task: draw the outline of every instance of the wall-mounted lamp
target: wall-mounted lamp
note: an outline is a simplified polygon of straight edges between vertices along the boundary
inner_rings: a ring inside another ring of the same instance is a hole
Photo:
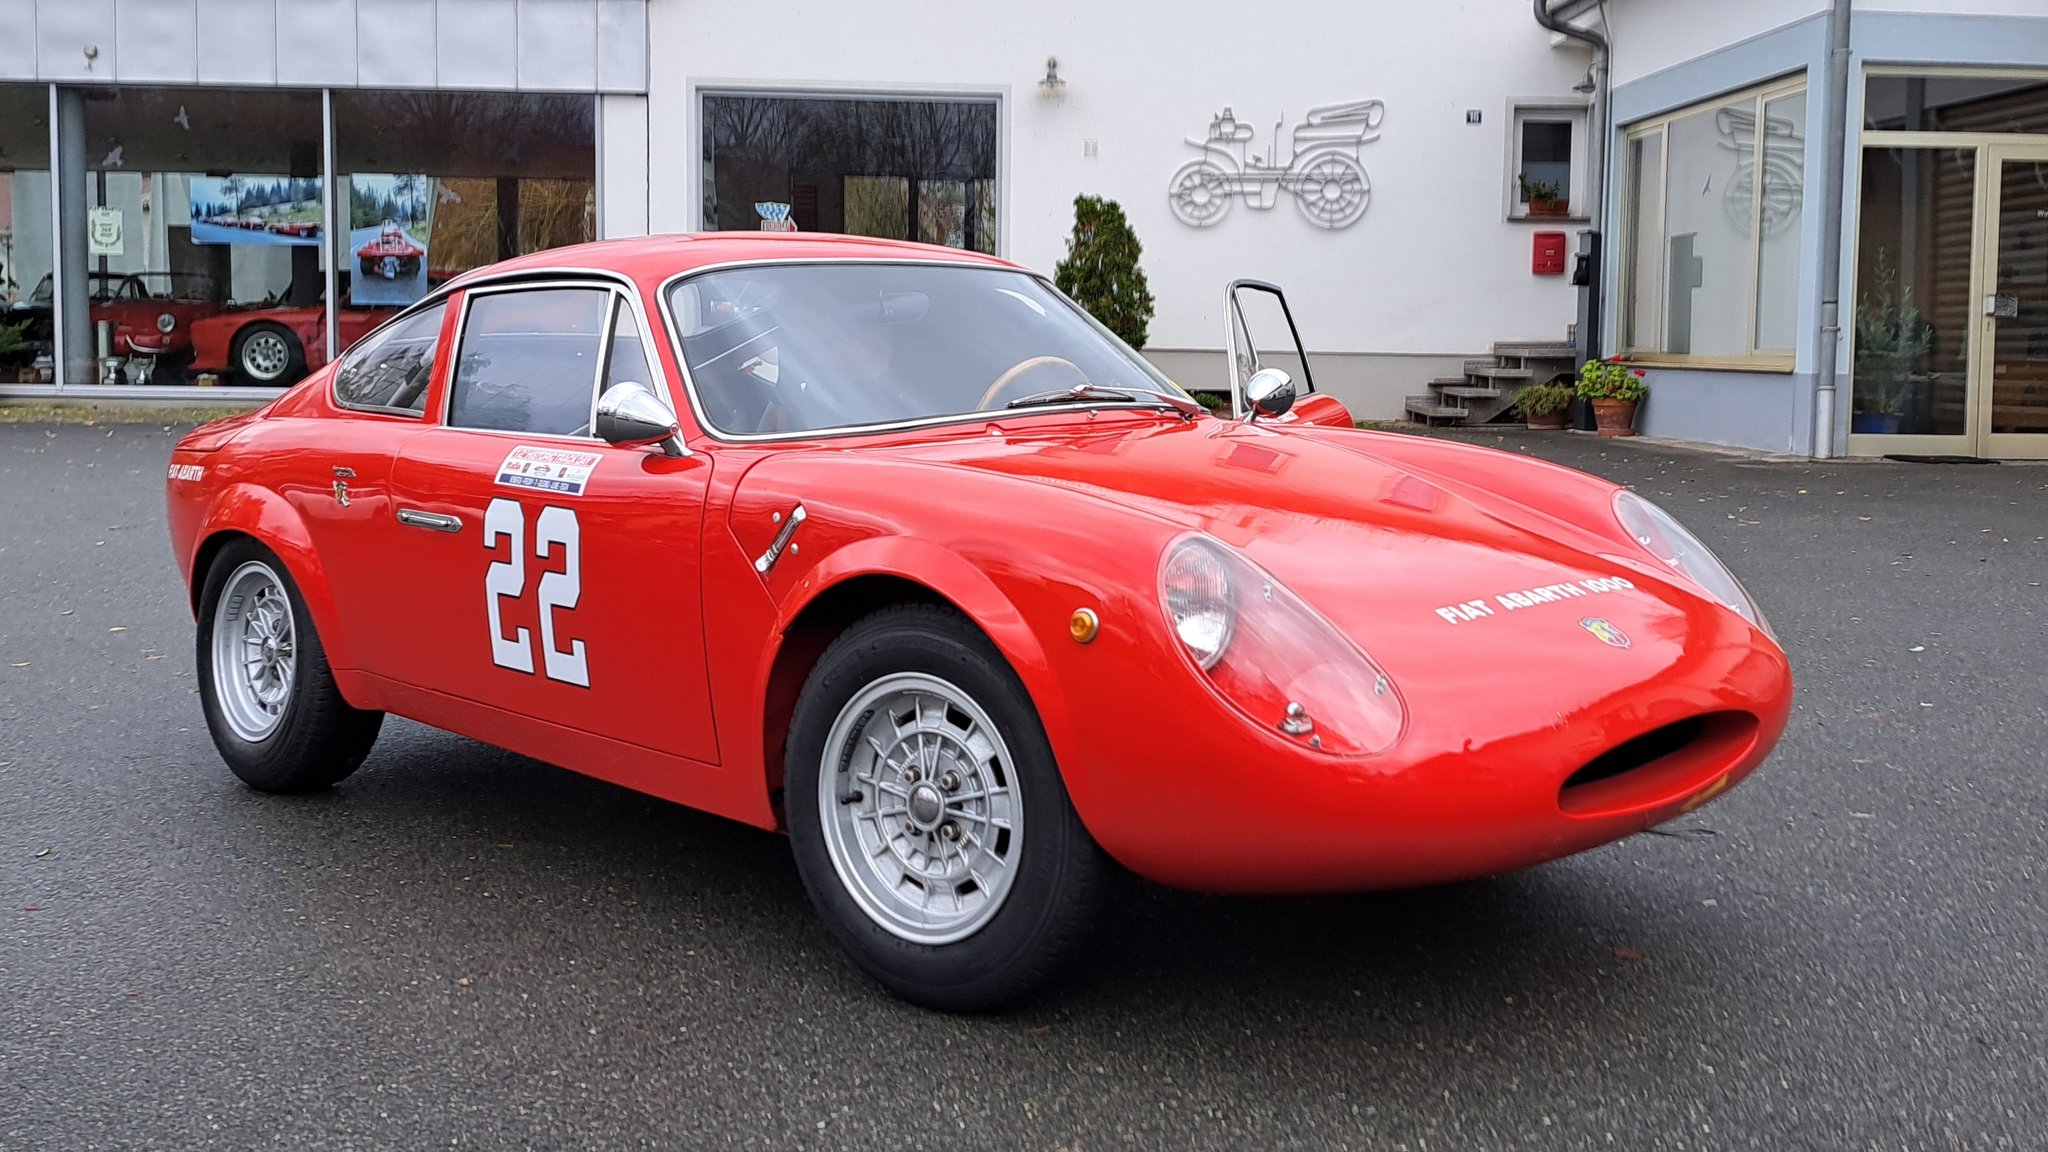
[[[1573,86],[1573,91],[1584,94],[1589,94],[1595,91],[1597,87],[1593,69],[1589,67],[1582,79]]]
[[[1061,96],[1067,82],[1058,75],[1058,61],[1056,57],[1047,56],[1045,75],[1038,82],[1038,87],[1042,96],[1055,97]]]

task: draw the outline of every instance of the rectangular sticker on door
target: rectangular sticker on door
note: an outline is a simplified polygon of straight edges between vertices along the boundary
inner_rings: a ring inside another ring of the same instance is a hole
[[[602,458],[599,454],[545,448],[521,445],[511,450],[498,470],[495,482],[499,485],[573,496],[581,495],[594,468]]]

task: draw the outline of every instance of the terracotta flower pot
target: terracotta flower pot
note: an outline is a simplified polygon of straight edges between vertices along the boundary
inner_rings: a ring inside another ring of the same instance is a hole
[[[1633,427],[1638,401],[1631,400],[1594,399],[1590,401],[1594,411],[1597,431],[1600,436],[1633,436],[1637,434]]]
[[[1542,414],[1530,413],[1525,417],[1527,428],[1531,430],[1563,430],[1566,425],[1566,413],[1562,410]]]

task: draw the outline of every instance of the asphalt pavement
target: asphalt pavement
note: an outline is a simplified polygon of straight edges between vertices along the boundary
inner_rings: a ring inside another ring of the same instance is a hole
[[[398,720],[363,769],[331,793],[291,800],[240,788],[208,743],[194,686],[193,625],[168,549],[161,499],[170,428],[0,425],[0,1149],[199,1148],[1587,1149],[2042,1149],[2048,1131],[2048,466],[1766,462],[1557,434],[1458,434],[1597,471],[1662,502],[1723,554],[1764,604],[1794,661],[1800,701],[1780,749],[1747,785],[1660,832],[1512,876],[1414,892],[1311,899],[1214,898],[1135,886],[1076,978],[1036,1004],[985,1018],[939,1016],[895,1002],[844,962],[806,904],[783,840]]]

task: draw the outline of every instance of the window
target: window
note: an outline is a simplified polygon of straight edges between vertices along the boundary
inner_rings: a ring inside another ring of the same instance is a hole
[[[1791,367],[1797,318],[1799,222],[1803,207],[1806,94],[1803,81],[1743,93],[1630,127],[1624,156],[1622,345],[1632,355],[1672,361]]]
[[[592,419],[604,320],[614,294],[599,287],[559,287],[475,293],[469,301],[451,388],[449,425],[466,428],[567,436],[588,436]]]
[[[1571,202],[1580,198],[1584,182],[1578,162],[1584,148],[1586,116],[1583,106],[1522,106],[1514,109],[1509,177],[1510,216],[1514,218],[1569,215]]]
[[[766,435],[937,419],[1003,409],[1021,399],[1054,404],[1082,382],[1125,395],[1104,402],[1142,402],[1156,394],[1185,395],[1037,277],[1007,270],[938,264],[848,264],[745,266],[679,281],[668,299],[701,413],[712,427],[725,434]]]
[[[1866,81],[1864,106],[1864,128],[1870,130],[2015,133],[2048,134],[2048,77],[2037,72],[2029,75],[2000,75],[1993,73],[1947,74],[1872,74]]]
[[[703,152],[707,173],[702,223],[706,230],[782,230],[837,232],[915,240],[990,253],[997,251],[996,155],[998,106],[993,99],[820,98],[708,93],[703,98]]]
[[[632,309],[621,298],[615,308],[607,365],[600,392],[624,382],[638,383],[662,396],[662,390],[655,384],[639,327]]]
[[[441,302],[381,328],[347,354],[333,381],[337,400],[346,407],[383,410],[417,415],[422,413],[446,306]]]

